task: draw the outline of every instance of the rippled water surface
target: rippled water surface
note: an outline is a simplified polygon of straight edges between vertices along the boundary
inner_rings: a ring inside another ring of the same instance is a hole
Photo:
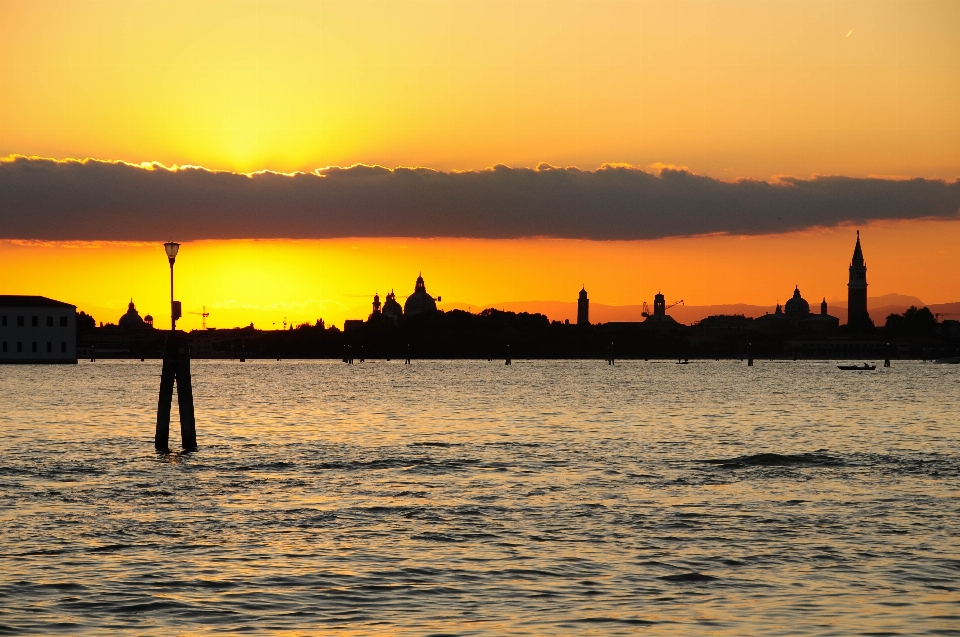
[[[371,362],[351,366],[330,362],[193,362],[200,452],[159,456],[152,449],[159,362],[101,362],[67,366],[0,366],[0,634],[155,635],[197,633],[542,635],[547,634],[960,634],[960,366],[900,362],[874,372],[840,372],[834,363],[744,363],[564,362]],[[180,442],[175,420],[170,443]]]

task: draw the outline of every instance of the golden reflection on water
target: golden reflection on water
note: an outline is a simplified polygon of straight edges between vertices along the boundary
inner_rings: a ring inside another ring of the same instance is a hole
[[[370,362],[360,365],[307,361],[193,362],[200,452],[156,455],[151,446],[160,363],[103,361],[66,367],[0,367],[0,523],[4,529],[0,567],[0,624],[13,633],[118,634],[199,634],[213,632],[380,634],[691,634],[937,632],[958,626],[957,597],[960,467],[957,454],[960,375],[956,367],[902,362],[873,374],[843,374],[831,363],[690,363],[515,362],[513,366],[477,361]]]

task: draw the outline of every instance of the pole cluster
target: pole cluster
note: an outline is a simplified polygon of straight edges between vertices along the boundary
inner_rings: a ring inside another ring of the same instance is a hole
[[[189,349],[185,334],[174,329],[168,336],[164,350],[156,425],[155,444],[156,451],[169,452],[169,430],[174,384],[177,385],[178,402],[181,430],[182,447],[186,450],[193,450],[197,449],[195,418],[190,365]]]

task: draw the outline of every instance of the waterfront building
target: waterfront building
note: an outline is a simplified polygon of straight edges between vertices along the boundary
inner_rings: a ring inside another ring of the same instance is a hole
[[[849,268],[848,291],[848,325],[857,326],[873,326],[868,312],[867,303],[867,269],[862,250],[858,229],[856,243],[852,259]]]
[[[403,309],[397,301],[393,289],[391,292],[387,294],[381,311],[383,315],[392,319],[396,325],[403,313]]]
[[[0,295],[0,363],[77,363],[76,331],[76,306],[42,296]]]
[[[666,307],[665,296],[659,292],[655,295],[654,304],[654,312],[645,316],[644,324],[653,327],[670,327],[680,325],[673,317],[666,314],[667,305]],[[672,305],[682,302],[678,301]]]
[[[414,293],[409,296],[405,302],[403,312],[405,316],[410,316],[425,312],[437,310],[436,300],[427,293],[424,281],[421,273],[416,280]]]
[[[372,304],[372,311],[371,316],[375,315],[379,315],[381,312],[381,304],[380,299],[378,293],[375,293]]]
[[[839,318],[828,315],[828,305],[824,297],[820,305],[820,314],[811,314],[809,304],[802,296],[797,285],[795,287],[794,293],[784,306],[777,304],[774,314],[767,314],[756,319],[756,323],[759,329],[769,332],[810,331],[822,332],[829,331],[839,326]]]
[[[754,319],[741,314],[736,314],[732,315],[711,315],[706,317],[695,324],[695,327],[700,331],[746,332],[751,329]]]
[[[792,297],[786,303],[782,311],[787,317],[801,319],[810,316],[810,308],[809,304],[802,296],[797,285]]]
[[[344,331],[345,333],[357,331],[361,330],[365,322],[361,319],[348,319],[344,321]]]
[[[118,327],[125,329],[142,329],[152,327],[152,317],[150,317],[150,325],[148,325],[145,320],[140,317],[139,313],[136,308],[132,298],[129,303],[127,312],[118,319]]]
[[[577,325],[589,325],[589,299],[584,285],[578,296],[578,302]]]

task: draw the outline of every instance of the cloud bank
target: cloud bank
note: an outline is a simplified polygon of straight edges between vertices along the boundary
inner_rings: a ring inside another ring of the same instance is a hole
[[[775,182],[745,180],[726,182],[682,170],[664,169],[657,174],[629,167],[607,166],[591,171],[542,165],[535,169],[500,166],[473,172],[443,172],[421,168],[388,169],[361,165],[291,174],[267,172],[240,174],[193,167],[167,168],[158,164],[134,165],[121,162],[56,160],[15,156],[0,162],[0,238],[48,240],[123,240],[127,241],[261,238],[428,237],[510,238],[547,237],[601,240],[633,240],[721,233],[750,235],[783,232],[813,227],[884,220],[932,218],[960,220],[960,181],[867,179],[833,176],[808,179],[784,178]]]

